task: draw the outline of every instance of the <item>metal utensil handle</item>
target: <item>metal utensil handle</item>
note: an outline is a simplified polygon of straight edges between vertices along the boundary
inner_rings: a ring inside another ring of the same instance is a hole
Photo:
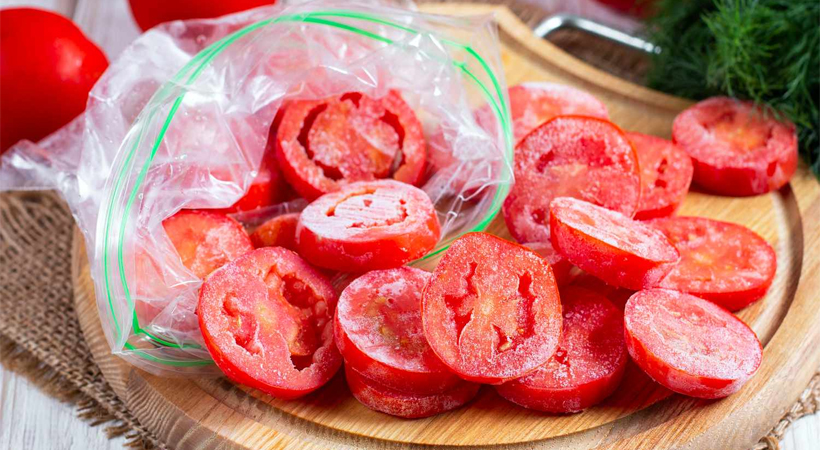
[[[549,17],[542,21],[539,25],[535,27],[534,32],[539,38],[545,38],[554,32],[561,29],[577,29],[617,44],[625,46],[648,53],[660,53],[660,47],[640,37],[634,36],[595,21],[573,15],[565,14],[558,14]]]

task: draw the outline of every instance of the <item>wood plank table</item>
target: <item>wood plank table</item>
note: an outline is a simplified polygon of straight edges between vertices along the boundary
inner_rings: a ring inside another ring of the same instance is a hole
[[[92,427],[77,417],[75,408],[71,405],[64,404],[36,388],[29,380],[0,366],[0,449],[38,449],[45,448],[68,449],[115,449],[124,448],[125,438],[109,440],[106,436],[104,427]],[[114,58],[139,32],[131,19],[126,0],[0,0],[0,7],[21,6],[32,6],[53,10],[73,19],[89,37],[101,46],[109,58]],[[818,448],[820,441],[820,414],[799,419],[787,432],[782,443],[782,448],[786,450],[806,450]]]

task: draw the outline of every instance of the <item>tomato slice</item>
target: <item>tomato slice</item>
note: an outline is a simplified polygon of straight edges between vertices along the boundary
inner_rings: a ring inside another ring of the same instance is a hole
[[[182,210],[163,221],[164,229],[179,255],[183,265],[191,271],[197,278],[204,279],[215,270],[240,256],[253,250],[253,246],[248,235],[242,226],[236,221],[222,214],[203,210]]]
[[[776,271],[776,255],[772,247],[761,237],[747,228],[740,225],[700,217],[675,217],[654,220],[649,223],[663,232],[680,253],[682,259],[659,284],[660,287],[686,292],[711,301],[732,311],[738,310],[763,297],[773,282]]]
[[[474,398],[480,389],[480,385],[462,381],[451,389],[442,393],[429,395],[417,395],[404,393],[379,385],[363,376],[350,367],[345,365],[345,374],[350,391],[357,400],[372,410],[399,417],[410,419],[429,417],[459,408]]]
[[[434,248],[440,236],[440,228],[434,207],[428,196],[421,190],[411,185],[392,180],[350,183],[334,193],[324,195],[309,205],[302,211],[297,228],[297,239],[300,254],[314,265],[344,272],[360,272],[397,267],[424,255]]]
[[[536,242],[523,244],[534,251],[547,261],[551,267],[558,286],[562,286],[568,283],[571,279],[571,272],[573,265],[565,258],[553,248],[551,242]]]
[[[757,371],[762,359],[762,346],[754,332],[744,323],[724,309],[704,299],[676,291],[661,289],[649,289],[637,293],[630,298],[625,309],[625,327],[627,348],[635,363],[657,382],[673,391],[690,396],[711,399],[725,397],[737,391]]]
[[[439,263],[423,293],[422,316],[424,331],[430,346],[449,368],[466,380],[491,384],[496,384],[525,375],[548,361],[556,350],[561,329],[561,307],[554,276],[548,263],[534,252],[524,247],[485,233],[468,233],[455,241]]]
[[[336,295],[329,280],[292,251],[277,247],[265,247],[244,255],[212,274],[201,287],[198,309],[200,327],[207,347],[216,364],[231,380],[260,390],[278,398],[290,399],[304,395],[317,389],[326,383],[340,367],[342,359],[333,341],[332,319],[336,303]]]
[[[423,270],[406,267],[385,270],[371,271],[352,282],[341,294],[336,313],[334,330],[337,344],[347,364],[361,374],[383,386],[403,392],[422,395],[442,393],[462,381],[444,365],[431,349],[423,334],[421,316],[421,293],[431,274]]]
[[[620,310],[623,311],[628,300],[636,291],[629,289],[611,286],[593,275],[586,273],[581,273],[572,280],[571,285],[593,291],[604,296]]]
[[[752,102],[743,102],[725,97],[715,97],[700,102],[679,114],[673,125],[673,140],[692,157],[694,165],[694,182],[710,191],[723,195],[740,196],[756,195],[778,189],[786,184],[795,173],[798,159],[796,127],[786,120],[778,121],[771,113],[754,106]]]
[[[505,222],[513,236],[520,242],[544,242],[549,240],[549,205],[553,198],[565,196],[578,198],[619,212],[631,217],[637,209],[640,195],[640,177],[636,153],[623,132],[614,125],[604,120],[578,116],[559,116],[544,124],[528,135],[516,146],[514,171],[515,183],[503,206]]]
[[[633,218],[640,220],[670,216],[677,210],[688,192],[693,177],[693,168],[691,159],[688,155],[671,141],[653,136],[629,131],[626,135],[635,148],[641,170],[641,181],[642,191],[638,209]]]
[[[554,199],[550,207],[550,223],[553,247],[575,265],[613,286],[624,287],[636,290],[656,285],[673,267],[680,258],[679,253],[663,234],[649,225],[631,219],[617,212],[586,202],[568,197]]]
[[[265,222],[254,230],[250,237],[255,248],[268,247],[282,247],[296,251],[296,229],[300,213],[287,213],[270,219]]]
[[[420,184],[425,164],[426,152],[421,125],[414,113],[397,92],[392,91],[383,98],[373,99],[360,93],[348,93],[338,97],[313,101],[293,101],[286,107],[277,137],[276,153],[283,174],[299,194],[309,200],[334,191],[351,182],[390,178],[412,184]]]
[[[496,386],[497,392],[506,399],[526,408],[555,413],[572,413],[581,411],[599,403],[615,391],[622,380],[628,359],[624,338],[623,315],[611,302],[601,295],[587,289],[571,286],[560,290],[563,309],[563,330],[557,352],[546,364],[527,376]]]

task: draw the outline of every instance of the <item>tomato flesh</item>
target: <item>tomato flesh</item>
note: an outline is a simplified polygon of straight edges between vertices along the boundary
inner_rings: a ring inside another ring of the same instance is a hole
[[[523,244],[534,251],[547,261],[551,267],[558,286],[562,286],[566,284],[570,281],[571,277],[572,264],[552,247],[551,242],[536,242]]]
[[[333,341],[332,319],[336,303],[336,295],[329,280],[292,251],[277,247],[265,247],[244,255],[215,272],[205,281],[200,292],[198,311],[200,327],[208,349],[216,364],[231,380],[260,390],[276,397],[287,399],[299,397],[317,389],[326,383],[340,367],[342,359]]]
[[[640,176],[635,151],[622,131],[608,121],[578,116],[559,116],[544,124],[528,135],[516,146],[514,171],[515,183],[503,206],[505,221],[512,235],[520,242],[544,242],[549,240],[549,205],[554,197],[575,197],[619,212],[631,217],[637,209],[640,195]]]
[[[343,272],[360,272],[397,267],[424,255],[434,248],[440,236],[440,228],[434,207],[428,196],[421,190],[411,185],[392,180],[352,183],[333,193],[324,195],[309,205],[302,211],[297,228],[297,237],[299,253],[314,265]]]
[[[612,286],[607,284],[603,281],[596,277],[587,273],[581,273],[571,281],[571,285],[593,291],[604,296],[620,310],[623,311],[628,300],[635,292],[634,290]]]
[[[283,247],[292,250],[297,251],[295,235],[300,213],[287,213],[270,219],[255,229],[250,236],[252,242],[255,248],[268,247]]]
[[[796,127],[788,121],[781,121],[749,102],[744,102],[724,97],[715,97],[700,102],[679,114],[673,125],[673,140],[691,156],[694,166],[694,182],[709,191],[724,195],[741,196],[757,195],[778,189],[786,184],[795,173],[798,159]]]
[[[560,253],[578,267],[611,285],[636,290],[656,285],[673,267],[680,257],[676,249],[660,231],[646,224],[631,219],[621,214],[596,205],[569,197],[554,199],[550,207],[550,220],[552,245]]]
[[[687,194],[692,180],[693,170],[691,159],[686,153],[670,141],[653,136],[639,133],[630,132],[625,134],[635,148],[641,170],[641,182],[642,190],[638,210],[635,214],[635,219],[642,220],[672,215],[678,208]]]
[[[417,395],[404,393],[382,386],[363,376],[350,367],[345,365],[345,374],[349,389],[355,398],[370,409],[387,414],[408,419],[428,417],[446,412],[461,407],[475,397],[481,385],[462,381],[454,387],[442,393],[429,395]]]
[[[471,381],[493,384],[524,376],[549,360],[556,350],[561,328],[561,307],[554,276],[548,263],[534,252],[524,247],[485,233],[469,233],[456,240],[439,263],[423,293],[422,316],[424,332],[431,347],[441,360],[462,378]]]
[[[378,100],[359,93],[350,93],[334,98],[312,101],[292,101],[286,107],[276,139],[276,154],[283,174],[299,194],[311,201],[324,194],[337,191],[342,186],[351,182],[390,178],[412,184],[420,183],[423,174],[426,152],[421,126],[414,113],[397,92],[393,91]]]
[[[628,358],[624,338],[622,313],[606,298],[592,291],[582,288],[572,286],[560,289],[563,309],[563,330],[557,352],[546,364],[527,376],[496,386],[497,392],[506,399],[524,407],[554,413],[572,413],[581,411],[601,402],[617,388],[623,377]]]
[[[700,217],[675,217],[650,221],[652,226],[662,231],[681,254],[681,260],[659,284],[660,287],[686,292],[711,301],[732,311],[741,309],[764,296],[773,282],[776,271],[776,255],[772,247],[761,237],[747,228],[740,225]]]
[[[762,347],[756,335],[748,326],[724,309],[704,299],[676,291],[661,289],[649,289],[637,293],[630,298],[625,309],[625,326],[627,347],[632,358],[638,366],[657,382],[673,391],[690,396],[711,399],[725,397],[737,391],[757,371],[762,359]]]

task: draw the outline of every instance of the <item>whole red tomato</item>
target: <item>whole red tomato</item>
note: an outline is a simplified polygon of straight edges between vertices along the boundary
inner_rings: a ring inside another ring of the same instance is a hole
[[[144,31],[149,29],[161,23],[173,20],[180,20],[198,18],[211,18],[275,3],[275,0],[129,0],[132,14],[139,27]]]
[[[0,154],[21,139],[37,141],[69,122],[85,109],[89,91],[108,66],[108,61],[102,51],[84,35],[82,31],[68,19],[52,12],[29,8],[9,8],[0,11]]]

